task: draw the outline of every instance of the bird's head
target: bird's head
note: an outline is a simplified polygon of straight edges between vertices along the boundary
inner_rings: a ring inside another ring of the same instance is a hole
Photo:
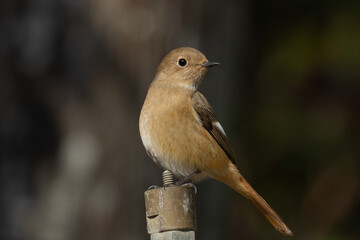
[[[174,87],[179,87],[186,88],[192,90],[196,90],[200,84],[208,69],[209,68],[220,64],[216,62],[209,62],[205,56],[199,51],[193,48],[185,47],[177,48],[166,55],[158,67],[156,76],[154,81],[173,86]]]

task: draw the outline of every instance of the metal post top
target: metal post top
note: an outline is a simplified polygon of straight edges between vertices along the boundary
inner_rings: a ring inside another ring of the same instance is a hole
[[[183,231],[186,230],[196,230],[195,195],[195,190],[192,186],[183,185],[181,186],[173,186],[156,188],[145,191],[145,201],[146,211],[147,229],[149,234],[157,233],[166,231],[179,230]]]

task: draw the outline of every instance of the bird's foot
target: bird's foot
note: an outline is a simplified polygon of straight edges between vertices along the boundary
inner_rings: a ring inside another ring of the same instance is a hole
[[[158,185],[152,185],[147,189],[149,190],[153,189],[157,189],[161,187],[157,186]]]
[[[185,184],[186,183],[191,183],[192,179],[197,175],[200,174],[200,171],[198,170],[194,172],[184,178],[179,180],[179,181],[174,184],[178,186]]]
[[[195,192],[196,195],[197,191],[197,187],[192,183],[187,183],[180,185],[183,186],[190,187],[194,188]]]

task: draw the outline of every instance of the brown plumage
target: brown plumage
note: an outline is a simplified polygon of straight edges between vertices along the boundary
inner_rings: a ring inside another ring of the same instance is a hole
[[[159,165],[163,168],[172,171],[178,178],[185,178],[196,172],[192,180],[197,181],[210,177],[223,182],[248,199],[259,209],[278,231],[291,237],[292,233],[277,214],[266,202],[250,185],[241,175],[235,165],[235,156],[224,131],[216,118],[213,110],[205,98],[197,89],[206,73],[209,67],[217,65],[217,63],[209,62],[201,52],[191,48],[180,48],[172,51],[165,57],[159,66],[157,73],[150,87],[140,115],[139,127],[142,140],[148,155]]]

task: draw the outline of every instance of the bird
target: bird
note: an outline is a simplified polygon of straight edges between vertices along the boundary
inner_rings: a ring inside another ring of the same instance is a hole
[[[219,65],[219,63],[208,61],[204,54],[194,48],[182,47],[170,51],[163,59],[158,67],[154,78],[148,90],[139,118],[139,129],[142,142],[149,157],[162,168],[171,172],[178,178],[180,183],[189,182],[198,182],[210,178],[217,180],[224,183],[251,201],[279,232],[287,236],[292,236],[292,232],[279,216],[251,186],[240,173],[236,165],[235,155],[224,130],[218,121],[212,107],[204,96],[198,90],[209,68]]]

